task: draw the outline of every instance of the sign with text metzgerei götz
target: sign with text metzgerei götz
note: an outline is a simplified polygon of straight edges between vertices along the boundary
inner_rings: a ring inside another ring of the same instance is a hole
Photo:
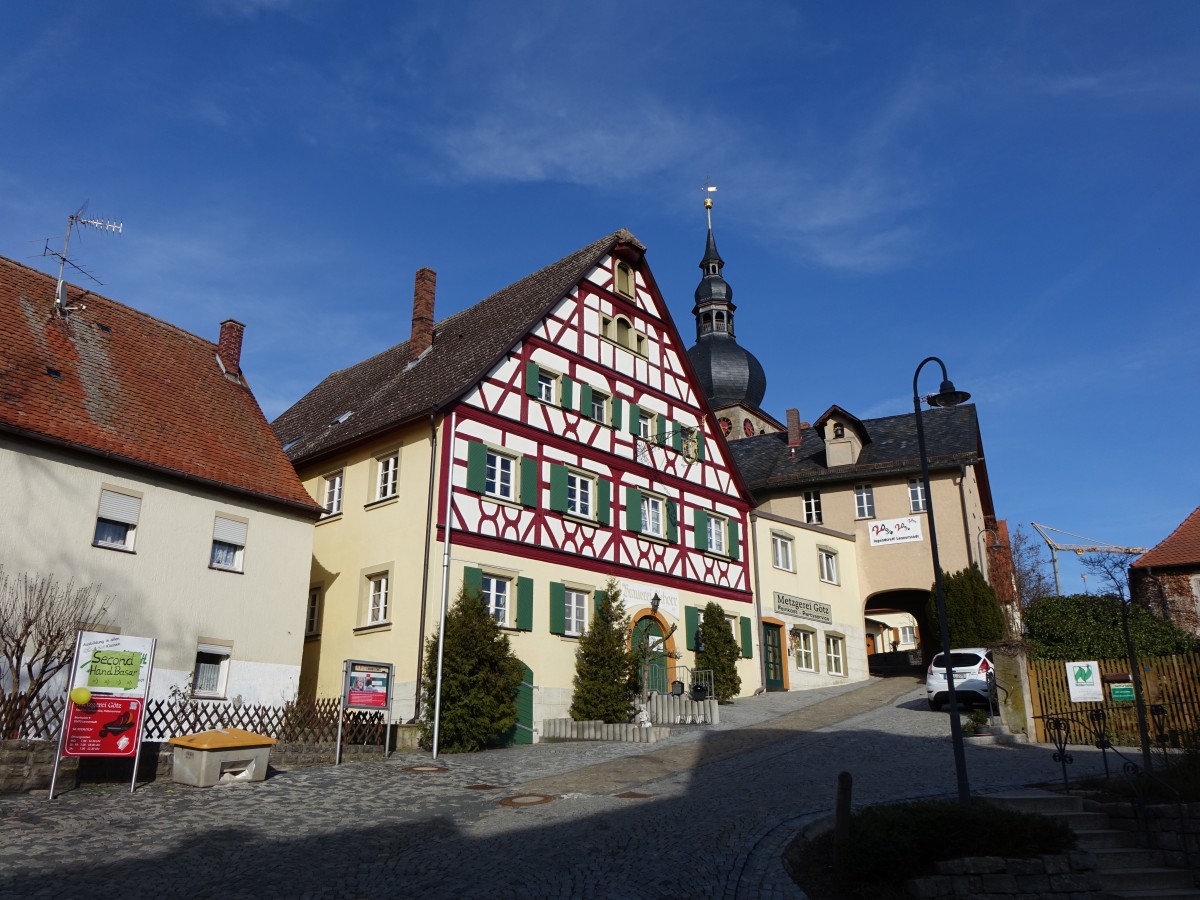
[[[774,592],[774,604],[776,612],[826,624],[832,624],[832,609],[830,605],[785,594],[780,592]]]
[[[923,540],[921,518],[914,516],[903,517],[905,518],[881,520],[876,520],[869,523],[870,546],[874,546],[903,543]]]
[[[375,663],[350,660],[348,664],[344,703],[347,708],[372,709],[386,709],[389,701],[391,666],[385,663]]]
[[[149,671],[153,642],[151,638],[82,631],[79,640],[79,649],[69,686],[63,752],[70,756],[105,756],[132,757],[136,755],[149,680]],[[81,691],[87,702],[75,702]]]

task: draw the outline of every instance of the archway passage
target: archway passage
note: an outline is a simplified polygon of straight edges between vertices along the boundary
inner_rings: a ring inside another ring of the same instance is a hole
[[[871,675],[916,675],[927,666],[932,656],[931,649],[933,642],[928,639],[932,628],[927,611],[929,592],[925,590],[892,590],[873,595],[867,599],[864,609],[864,622],[870,634],[873,627],[876,631],[875,652],[868,655],[868,664]],[[894,613],[906,613],[915,620],[915,651],[912,642],[900,642],[904,636],[891,629],[881,629],[879,623]]]

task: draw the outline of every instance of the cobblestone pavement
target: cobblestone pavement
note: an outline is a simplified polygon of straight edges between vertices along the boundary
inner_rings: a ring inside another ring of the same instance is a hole
[[[0,797],[0,897],[43,898],[98,896],[229,898],[455,897],[620,898],[656,897],[803,898],[781,867],[781,852],[804,825],[831,812],[838,772],[852,772],[856,805],[952,793],[955,785],[948,716],[927,710],[923,688],[913,679],[873,679],[865,684],[744,699],[721,708],[722,724],[691,729],[657,745],[562,743],[439,757],[440,773],[409,770],[433,762],[427,753],[403,751],[388,761],[276,771],[264,783],[195,788],[163,782],[139,786],[135,794],[115,785],[83,786],[48,802],[44,794]],[[972,789],[978,792],[1061,778],[1050,747],[991,745],[966,750]],[[1073,748],[1072,778],[1101,771],[1099,752]]]

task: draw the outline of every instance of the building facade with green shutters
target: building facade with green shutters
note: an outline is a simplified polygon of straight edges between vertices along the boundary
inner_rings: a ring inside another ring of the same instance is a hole
[[[432,271],[418,271],[411,339],[345,371],[333,373],[275,422],[276,431],[313,496],[328,509],[315,531],[303,690],[321,696],[337,693],[344,658],[379,660],[396,665],[397,717],[413,717],[422,679],[420,645],[436,629],[443,591],[453,600],[462,586],[482,594],[528,671],[519,740],[535,739],[539,721],[567,715],[579,638],[610,579],[616,580],[634,633],[657,635],[652,688],[666,690],[693,665],[698,612],[713,600],[723,607],[743,650],[739,669],[745,694],[761,684],[747,537],[751,504],[645,259],[645,247],[622,230],[600,240],[434,325]]]

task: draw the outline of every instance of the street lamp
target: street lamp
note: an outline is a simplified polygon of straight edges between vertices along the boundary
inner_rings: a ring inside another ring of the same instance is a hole
[[[968,393],[957,390],[949,379],[943,361],[936,357],[927,357],[918,366],[913,377],[913,398],[917,430],[923,486],[933,563],[936,605],[940,622],[940,634],[945,665],[952,741],[959,802],[965,805],[970,803],[970,792],[967,774],[963,737],[954,682],[953,665],[941,567],[938,550],[927,452],[922,417],[921,398],[918,392],[918,378],[925,365],[935,361],[941,369],[942,381],[939,392],[924,398],[928,405],[935,407],[950,407],[958,405],[969,399]]]

